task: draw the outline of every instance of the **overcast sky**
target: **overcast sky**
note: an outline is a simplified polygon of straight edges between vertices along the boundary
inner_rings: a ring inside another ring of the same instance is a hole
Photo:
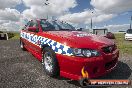
[[[19,31],[19,30],[24,24],[27,20],[39,18],[46,18],[47,16],[51,17],[53,16],[59,20],[67,21],[77,27],[90,28],[90,23],[91,17],[93,20],[93,27],[96,28],[106,27],[107,28],[111,31],[116,31],[114,32],[121,30],[125,30],[129,28],[130,18],[130,17],[132,14],[132,0],[47,0],[49,1],[43,0],[0,0],[0,28],[3,29],[7,29],[10,31]],[[45,5],[46,2],[49,5]]]

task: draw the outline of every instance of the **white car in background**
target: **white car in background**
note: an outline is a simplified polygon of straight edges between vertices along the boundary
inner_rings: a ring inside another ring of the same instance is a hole
[[[128,29],[125,34],[125,40],[132,40],[132,29]]]

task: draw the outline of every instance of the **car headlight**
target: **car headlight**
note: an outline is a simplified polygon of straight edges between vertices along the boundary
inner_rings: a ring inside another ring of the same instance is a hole
[[[80,49],[76,49],[78,48],[74,49],[73,50],[73,54],[76,56],[84,56],[82,54],[82,50]]]
[[[90,50],[82,50],[82,54],[87,57],[91,57],[92,54]]]
[[[75,48],[77,49],[73,49],[73,54],[76,56],[91,57],[95,57],[100,55],[100,53],[98,51],[89,49],[79,49]]]

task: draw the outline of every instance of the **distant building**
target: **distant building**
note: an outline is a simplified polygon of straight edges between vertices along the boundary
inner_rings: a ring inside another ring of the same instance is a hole
[[[93,34],[100,35],[106,36],[105,35],[107,34],[108,30],[109,29],[103,28],[105,29],[93,29]]]
[[[82,29],[82,31],[89,33],[90,32],[89,29]]]

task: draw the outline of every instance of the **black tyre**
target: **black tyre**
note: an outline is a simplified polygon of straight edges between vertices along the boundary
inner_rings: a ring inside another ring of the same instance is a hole
[[[59,75],[60,69],[59,71],[59,66],[56,56],[55,52],[49,47],[45,47],[47,48],[44,48],[42,54],[43,52],[42,56],[43,58],[42,59],[42,63],[45,71],[47,75],[51,76],[52,77],[57,77]]]
[[[26,47],[25,49],[24,44],[20,39],[20,48],[24,51],[26,51]]]

